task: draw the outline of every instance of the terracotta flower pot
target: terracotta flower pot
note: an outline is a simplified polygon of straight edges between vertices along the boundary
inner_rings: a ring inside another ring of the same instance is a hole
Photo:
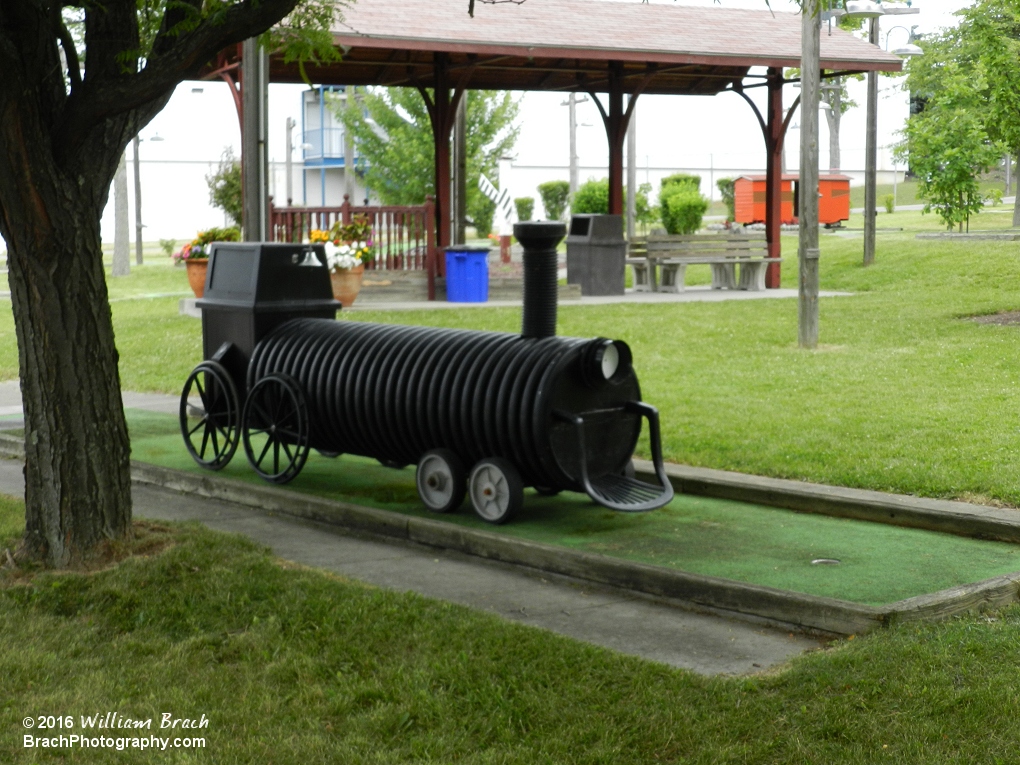
[[[353,268],[330,272],[334,298],[342,304],[343,308],[349,308],[355,300],[361,289],[364,269],[363,264]]]
[[[208,258],[192,258],[185,261],[188,279],[196,298],[202,298],[204,294],[204,289],[208,262]]]

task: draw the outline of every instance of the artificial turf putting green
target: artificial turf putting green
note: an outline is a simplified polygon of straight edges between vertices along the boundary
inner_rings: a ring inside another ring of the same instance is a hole
[[[770,507],[682,494],[666,507],[649,513],[635,514],[617,513],[595,505],[586,496],[567,492],[549,499],[528,491],[523,512],[509,524],[496,528],[473,515],[466,501],[458,513],[438,516],[423,509],[416,493],[413,467],[393,471],[370,459],[348,456],[330,460],[313,451],[301,473],[286,488],[327,498],[494,531],[514,537],[701,574],[875,606],[1020,570],[1020,546],[867,522],[800,513]],[[128,409],[134,459],[171,468],[204,473],[187,454],[174,416]],[[261,484],[240,448],[221,475]],[[814,559],[837,559],[840,565],[812,565]]]

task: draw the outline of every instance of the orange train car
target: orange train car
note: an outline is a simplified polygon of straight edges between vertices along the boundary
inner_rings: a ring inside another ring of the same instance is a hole
[[[850,212],[850,176],[838,174],[828,174],[819,176],[819,222],[827,226],[839,225],[841,221],[848,220]],[[765,175],[748,175],[736,179],[734,189],[736,222],[743,224],[765,223]],[[797,174],[783,174],[781,184],[781,196],[780,219],[783,224],[796,224],[799,211],[799,186]]]

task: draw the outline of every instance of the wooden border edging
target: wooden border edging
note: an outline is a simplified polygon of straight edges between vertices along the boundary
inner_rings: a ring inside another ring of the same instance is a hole
[[[876,607],[675,570],[519,539],[439,521],[324,499],[280,488],[257,486],[232,479],[198,475],[141,463],[132,463],[133,480],[219,499],[354,530],[418,543],[664,598],[699,607],[762,618],[803,629],[843,635],[863,633],[894,622],[942,618],[986,607],[999,607],[1015,601],[1020,591],[1020,572]]]
[[[804,512],[928,530],[976,538],[1020,543],[1020,511],[966,503],[815,484],[792,480],[763,477],[704,468],[667,464],[666,471],[676,492],[746,502]],[[648,480],[656,480],[652,463],[635,459],[636,474]]]
[[[841,635],[858,634],[895,623],[941,619],[972,611],[1001,607],[1020,599],[1020,573],[996,577],[876,607],[659,567],[515,538],[440,521],[326,499],[272,486],[260,486],[212,474],[198,474],[132,461],[132,481],[194,494],[370,534],[403,540],[659,597],[684,605],[765,619],[801,629]],[[974,513],[991,508],[817,485],[672,465],[666,470],[678,491],[745,501],[804,511],[928,528],[921,520],[941,517],[943,504],[958,512],[960,506]],[[21,439],[0,434],[0,455],[22,459],[25,451]],[[917,502],[933,505],[910,514],[903,511]],[[871,500],[863,503],[864,510],[853,511],[854,501]],[[638,462],[639,475],[649,465]],[[918,523],[898,523],[908,516]]]

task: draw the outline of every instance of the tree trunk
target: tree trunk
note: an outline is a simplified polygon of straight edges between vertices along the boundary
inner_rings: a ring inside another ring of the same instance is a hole
[[[99,223],[106,196],[121,151],[117,138],[111,141],[108,157],[93,157],[92,173],[69,178],[59,170],[50,152],[20,138],[23,127],[11,112],[10,119],[0,121],[0,143],[7,149],[0,158],[0,228],[8,246],[9,277],[20,360],[20,373],[25,419],[26,532],[19,554],[56,567],[76,566],[101,551],[102,541],[124,536],[130,531],[131,515],[129,444],[120,391],[114,336],[102,258]]]
[[[824,112],[826,117],[829,137],[829,163],[830,173],[835,174],[839,173],[841,167],[840,144],[840,124],[842,112],[841,95],[841,89],[832,88],[824,90],[825,100],[831,108]],[[837,78],[830,81],[830,85],[842,86],[842,78]]]

